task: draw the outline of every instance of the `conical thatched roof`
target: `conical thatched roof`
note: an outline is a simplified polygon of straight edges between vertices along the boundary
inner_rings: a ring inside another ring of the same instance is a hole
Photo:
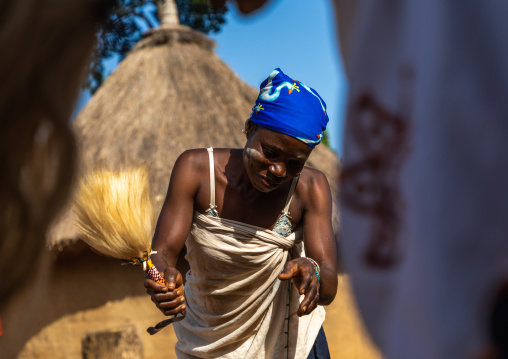
[[[108,78],[78,116],[73,125],[81,152],[82,172],[102,166],[117,169],[147,162],[152,165],[150,182],[152,197],[159,208],[164,198],[173,165],[178,156],[186,149],[212,146],[240,148],[245,144],[245,136],[241,131],[259,92],[245,83],[221,60],[213,52],[214,42],[198,32],[184,26],[160,28],[149,32]],[[335,154],[321,144],[313,152],[307,164],[323,171],[332,185],[337,183],[338,160]],[[78,235],[68,214],[55,228],[51,239],[52,243],[75,239]]]

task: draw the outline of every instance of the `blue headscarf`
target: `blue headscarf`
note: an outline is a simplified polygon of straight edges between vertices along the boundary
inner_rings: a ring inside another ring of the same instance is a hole
[[[321,142],[327,124],[329,120],[326,111],[326,105],[316,91],[302,83],[292,79],[288,76],[284,74],[280,68],[276,68],[267,79],[262,82],[260,86],[260,92],[256,103],[250,116],[250,120],[260,126],[286,134],[314,147]]]

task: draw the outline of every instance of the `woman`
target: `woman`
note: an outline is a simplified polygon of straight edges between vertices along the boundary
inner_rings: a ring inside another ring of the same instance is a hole
[[[175,163],[168,191],[154,234],[152,261],[168,282],[167,288],[147,278],[144,284],[158,308],[166,315],[181,315],[184,319],[174,324],[178,342],[175,349],[179,358],[305,358],[318,350],[314,345],[321,328],[320,342],[323,336],[321,326],[324,319],[324,309],[317,305],[329,305],[334,298],[337,290],[336,251],[331,219],[331,195],[327,180],[321,172],[304,166],[314,146],[320,142],[328,120],[325,104],[314,90],[288,77],[277,68],[261,85],[261,91],[244,130],[248,141],[243,149],[197,149],[184,152]],[[187,251],[186,258],[190,265],[184,289],[181,273],[174,267],[185,243]]]

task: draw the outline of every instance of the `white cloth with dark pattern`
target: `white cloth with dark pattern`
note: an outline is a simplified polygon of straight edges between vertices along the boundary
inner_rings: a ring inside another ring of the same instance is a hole
[[[477,358],[488,345],[488,323],[494,295],[508,275],[508,31],[508,2],[501,0],[464,1],[446,0],[334,0],[338,21],[338,32],[350,89],[343,165],[346,176],[341,184],[342,200],[342,252],[362,318],[369,333],[387,358],[404,359]]]

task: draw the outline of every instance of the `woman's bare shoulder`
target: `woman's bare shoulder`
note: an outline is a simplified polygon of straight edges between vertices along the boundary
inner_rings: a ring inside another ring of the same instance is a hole
[[[194,149],[189,149],[183,152],[179,157],[177,161],[181,161],[186,163],[191,166],[201,166],[205,165],[208,166],[209,162],[209,157],[207,148],[198,148]],[[232,151],[235,151],[235,149],[227,148],[213,148],[213,153],[214,157],[221,156],[229,156]]]
[[[300,178],[296,189],[298,196],[302,199],[304,203],[310,204],[320,199],[326,199],[331,196],[330,187],[327,179],[324,173],[314,168],[308,167],[304,167],[300,176]]]
[[[300,175],[300,179],[299,181],[309,189],[316,187],[329,187],[328,181],[324,173],[314,168],[309,167],[305,166],[302,171]]]
[[[174,170],[181,170],[185,171],[188,170],[200,172],[205,169],[205,164],[208,169],[208,153],[206,148],[197,148],[195,149],[190,149],[183,152],[178,158],[174,166]]]
[[[207,150],[203,148],[199,149],[193,149],[187,150],[180,155],[173,166],[169,187],[175,198],[182,201],[182,198],[193,198],[201,186],[202,180],[205,176],[208,178],[208,170],[209,166]]]

